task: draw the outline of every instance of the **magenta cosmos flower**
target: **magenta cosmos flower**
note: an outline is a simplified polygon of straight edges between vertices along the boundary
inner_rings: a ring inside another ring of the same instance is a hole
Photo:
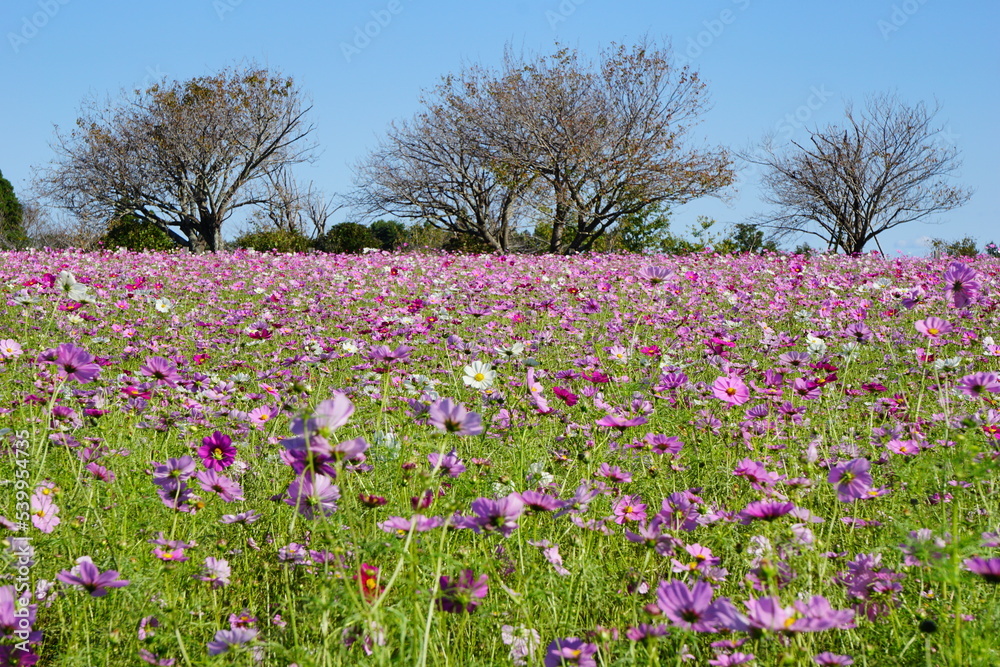
[[[96,378],[100,371],[100,366],[96,364],[94,356],[85,350],[70,343],[63,343],[53,350],[48,350],[41,355],[40,361],[54,363],[58,368],[58,378],[68,380],[72,379],[82,384],[88,383]]]
[[[713,396],[732,405],[741,405],[747,402],[750,397],[749,389],[743,381],[737,377],[733,376],[724,376],[716,379],[711,388]]]
[[[566,667],[572,665],[580,667],[596,667],[597,663],[595,658],[598,648],[596,644],[586,642],[576,637],[569,637],[552,641],[546,649],[544,667]]]
[[[698,632],[715,632],[719,627],[728,625],[726,621],[736,613],[727,597],[713,601],[714,590],[711,585],[703,581],[697,581],[691,589],[683,582],[675,580],[668,582],[662,580],[657,590],[657,603],[664,616],[674,626]]]
[[[835,485],[840,502],[850,502],[864,497],[871,488],[873,480],[869,471],[871,466],[870,462],[862,457],[847,462],[838,464],[830,469],[827,482]]]
[[[216,430],[212,435],[203,438],[203,444],[197,451],[205,468],[216,471],[220,471],[229,466],[234,462],[237,450],[231,443],[231,438]]]
[[[174,387],[180,378],[177,367],[167,359],[157,356],[153,356],[148,359],[144,365],[139,368],[139,372],[143,375],[154,379],[157,384],[163,384]]]
[[[111,570],[101,573],[89,557],[84,557],[73,570],[64,570],[57,574],[55,578],[64,583],[81,587],[93,597],[101,597],[107,594],[109,588],[117,588],[129,585],[129,580],[118,580],[119,572]]]
[[[319,514],[326,516],[333,514],[337,508],[337,501],[340,497],[340,490],[328,477],[321,475],[302,475],[291,482],[288,488],[288,496],[283,502],[296,508],[305,519],[313,519]]]
[[[452,613],[473,612],[488,593],[488,576],[484,574],[476,578],[472,570],[467,568],[460,576],[453,580],[445,576],[440,577],[440,586],[441,596],[437,600],[439,608],[445,612]]]

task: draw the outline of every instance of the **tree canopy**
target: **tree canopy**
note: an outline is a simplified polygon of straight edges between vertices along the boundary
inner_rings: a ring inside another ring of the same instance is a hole
[[[310,159],[313,146],[306,140],[313,128],[305,119],[309,109],[292,79],[251,64],[184,81],[165,81],[106,103],[87,102],[74,130],[69,135],[57,133],[56,160],[38,176],[38,190],[47,198],[92,224],[104,224],[126,216],[152,223],[194,251],[222,249],[222,225],[237,209],[274,205],[279,174],[290,165]]]

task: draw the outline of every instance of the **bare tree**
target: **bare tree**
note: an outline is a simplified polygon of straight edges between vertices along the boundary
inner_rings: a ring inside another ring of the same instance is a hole
[[[442,230],[475,236],[497,251],[508,251],[519,208],[534,179],[522,169],[501,168],[475,152],[470,132],[452,106],[432,102],[427,112],[417,115],[412,121],[393,124],[377,149],[356,167],[356,192],[352,197],[354,205],[369,215],[383,213],[414,221],[423,220]]]
[[[537,176],[547,184],[546,211],[551,215],[550,252],[564,253],[592,249],[594,242],[625,217],[636,215],[654,205],[667,207],[720,191],[734,180],[729,157],[724,149],[702,150],[685,146],[686,136],[707,109],[704,84],[687,68],[673,67],[670,50],[644,41],[630,48],[614,45],[601,53],[597,63],[586,62],[577,52],[560,47],[553,56],[524,59],[508,47],[502,71],[497,73],[474,66],[452,81],[448,102],[458,110],[479,155],[496,168]]]
[[[866,244],[887,230],[961,206],[969,199],[972,191],[950,185],[947,178],[961,165],[956,147],[942,140],[942,128],[932,124],[939,109],[928,110],[923,103],[912,106],[904,104],[893,94],[872,95],[858,114],[848,102],[845,112],[847,123],[814,130],[806,143],[791,142],[793,147],[779,154],[772,137],[766,137],[758,152],[741,154],[744,161],[764,167],[765,201],[776,206],[775,214],[757,216],[756,223],[774,230],[775,239],[804,233],[822,238],[830,248],[848,253],[861,253]]]
[[[36,178],[36,189],[44,196],[85,220],[112,220],[128,215],[155,224],[195,252],[222,248],[222,225],[238,208],[266,205],[271,199],[264,186],[293,164],[310,159],[313,146],[305,140],[313,128],[304,118],[309,109],[291,79],[251,65],[181,82],[165,82],[105,104],[87,103],[74,131],[67,136],[57,133],[56,160]]]

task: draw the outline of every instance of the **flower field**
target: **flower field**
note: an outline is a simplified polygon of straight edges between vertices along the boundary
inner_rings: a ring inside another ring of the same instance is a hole
[[[25,252],[0,254],[4,300],[0,341],[0,554],[0,665],[298,665],[1000,665],[1000,474],[998,261],[778,255],[511,257],[373,253],[362,256],[254,254]]]

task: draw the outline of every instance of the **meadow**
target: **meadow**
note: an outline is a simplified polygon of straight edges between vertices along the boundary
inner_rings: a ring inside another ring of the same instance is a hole
[[[526,257],[429,254],[304,255],[35,251],[0,254],[4,301],[0,334],[0,515],[4,579],[0,583],[0,664],[77,666],[328,665],[1000,665],[1000,583],[998,260],[768,255]]]

